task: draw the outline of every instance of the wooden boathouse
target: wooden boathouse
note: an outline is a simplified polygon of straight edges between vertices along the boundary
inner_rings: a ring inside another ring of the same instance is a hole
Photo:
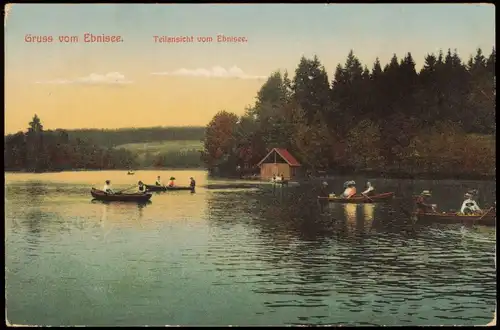
[[[275,175],[277,176],[283,174],[285,180],[290,180],[295,178],[299,175],[299,171],[301,164],[289,153],[287,149],[279,148],[273,148],[257,165],[260,169],[260,178],[265,180],[270,179]]]

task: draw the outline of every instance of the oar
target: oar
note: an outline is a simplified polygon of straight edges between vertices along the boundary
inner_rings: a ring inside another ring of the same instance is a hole
[[[493,209],[494,209],[494,207],[490,207],[490,209],[489,209],[478,219],[475,221],[479,221],[485,216]]]
[[[373,202],[373,200],[365,194],[363,192],[362,194],[364,197],[369,199],[369,201]]]
[[[134,185],[122,190],[115,193],[116,194],[120,194],[124,192],[125,191],[127,191],[137,186],[135,183]]]

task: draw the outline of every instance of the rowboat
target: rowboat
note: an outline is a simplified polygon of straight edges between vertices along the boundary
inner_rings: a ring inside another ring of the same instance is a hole
[[[101,190],[96,189],[92,187],[91,193],[92,197],[97,200],[106,201],[110,201],[133,202],[145,202],[150,200],[153,194],[149,193],[144,194],[136,193],[122,193],[108,194]]]
[[[467,215],[459,214],[451,212],[435,213],[415,213],[418,222],[425,223],[457,224],[483,225],[486,226],[496,226],[496,211],[492,211],[488,213],[481,215]]]
[[[387,192],[389,193],[384,193],[376,195],[370,196],[354,196],[350,198],[346,198],[335,196],[337,197],[326,197],[318,196],[319,201],[324,201],[340,203],[369,203],[384,202],[389,200],[394,197],[394,192]]]
[[[187,190],[194,190],[194,188],[189,186],[172,186],[174,187],[167,186],[149,185],[145,185],[147,190],[150,191],[156,192],[163,191],[168,191]]]

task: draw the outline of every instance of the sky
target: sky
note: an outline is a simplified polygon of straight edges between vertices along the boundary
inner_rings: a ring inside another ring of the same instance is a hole
[[[205,126],[220,109],[242,115],[246,107],[254,104],[257,91],[274,70],[287,70],[292,76],[302,56],[310,57],[317,55],[332,79],[337,63],[344,63],[350,49],[370,69],[377,56],[385,65],[395,52],[400,58],[410,51],[419,70],[426,54],[455,48],[465,61],[480,46],[488,56],[495,43],[495,7],[490,4],[217,4],[14,4],[6,8],[5,37],[5,132],[10,133],[25,129],[35,112],[40,117],[46,129],[107,128],[165,126]],[[122,37],[120,43],[84,43],[84,33]],[[194,42],[174,43],[155,42],[154,36],[187,37],[193,36]],[[244,38],[245,42],[231,43],[215,42],[219,34]],[[59,36],[78,36],[79,42],[59,42]],[[213,36],[214,42],[197,42],[196,37]],[[53,42],[32,42],[38,38],[53,36]]]

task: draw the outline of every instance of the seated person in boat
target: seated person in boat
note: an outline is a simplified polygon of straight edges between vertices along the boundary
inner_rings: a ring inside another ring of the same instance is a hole
[[[420,213],[433,213],[437,212],[436,209],[436,205],[434,204],[430,204],[429,202],[431,195],[430,191],[426,190],[424,190],[416,199],[417,211]]]
[[[160,176],[158,176],[155,184],[157,185],[155,186],[162,186],[162,185],[161,181]]]
[[[196,184],[196,182],[193,177],[190,177],[190,186],[193,190],[195,188]]]
[[[146,193],[146,187],[142,181],[139,181],[138,184],[138,192],[141,193]]]
[[[367,196],[374,195],[374,188],[370,182],[367,182],[367,189],[361,193],[363,194],[361,195]]]
[[[111,184],[110,180],[106,180],[105,183],[104,188],[103,186],[103,191],[109,194],[114,194],[114,192],[112,188],[111,189]]]
[[[173,177],[171,177],[168,185],[170,187],[174,187],[175,185],[175,178]]]
[[[342,195],[342,197],[347,199],[353,197],[356,193],[355,181],[349,181],[344,184],[346,186],[347,186]]]
[[[472,194],[468,193],[467,192],[464,196],[465,201],[464,199],[462,206],[461,207],[460,213],[467,215],[477,214],[482,212],[475,200],[473,198]]]

